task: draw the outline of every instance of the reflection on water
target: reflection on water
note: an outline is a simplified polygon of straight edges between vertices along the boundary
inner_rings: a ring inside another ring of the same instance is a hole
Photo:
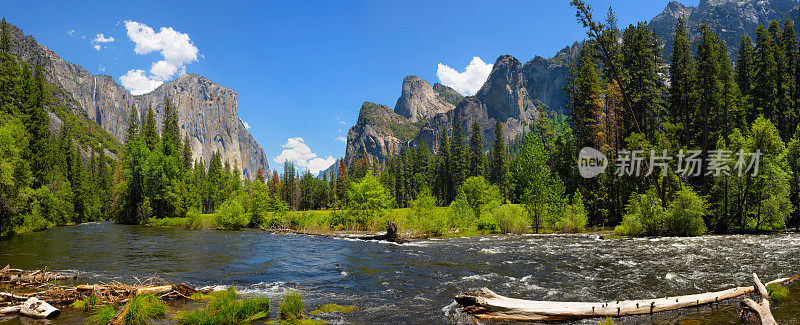
[[[274,235],[257,231],[226,232],[220,231],[194,231],[117,225],[110,223],[94,223],[51,229],[43,232],[19,235],[0,242],[0,264],[28,269],[45,268],[78,272],[84,276],[83,283],[115,280],[129,282],[155,275],[175,283],[183,282],[200,287],[220,284],[237,287],[242,293],[280,298],[284,291],[296,287],[302,289],[312,308],[328,302],[361,307],[355,313],[338,317],[345,322],[364,323],[442,323],[463,322],[469,320],[456,311],[452,298],[456,293],[487,287],[506,296],[538,300],[589,301],[644,298],[697,293],[749,284],[750,274],[756,271],[764,281],[800,273],[800,234],[781,234],[758,236],[710,236],[691,238],[599,239],[596,235],[576,236],[493,236],[419,241],[404,245],[292,235]],[[650,316],[622,318],[618,324],[741,324],[736,315],[736,302]],[[772,308],[780,324],[800,324],[800,285],[794,283],[790,300]],[[85,321],[80,313],[66,311],[52,324],[76,324]],[[579,324],[596,324],[596,319]],[[14,324],[26,320],[10,319]]]

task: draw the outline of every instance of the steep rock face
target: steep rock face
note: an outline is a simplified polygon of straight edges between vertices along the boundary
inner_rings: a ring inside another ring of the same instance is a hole
[[[707,24],[727,43],[730,57],[735,60],[740,37],[744,32],[754,38],[756,28],[761,24],[767,25],[774,19],[781,23],[787,18],[797,19],[798,4],[793,0],[701,0],[697,7],[685,6],[675,1],[671,1],[661,13],[650,21],[650,26],[655,29],[664,45],[664,56],[668,59],[672,51],[672,47],[674,27],[679,18],[683,18],[692,40],[698,39],[700,24]]]
[[[244,176],[252,178],[256,175],[258,167],[268,171],[268,164],[262,149],[255,141],[238,116],[237,94],[232,90],[215,83],[204,77],[193,74],[185,74],[170,82],[160,86],[150,93],[134,97],[136,104],[142,113],[146,112],[148,105],[152,106],[158,124],[160,127],[164,111],[165,97],[176,108],[179,128],[183,137],[188,135],[195,159],[209,161],[212,153],[216,151],[220,152],[223,160],[238,165]]]
[[[498,58],[486,82],[475,96],[470,96],[461,101],[453,111],[437,115],[422,127],[419,133],[414,139],[414,143],[423,143],[434,149],[438,146],[442,130],[446,130],[451,136],[456,123],[461,123],[464,137],[468,138],[471,126],[474,122],[479,125],[484,139],[484,149],[487,149],[494,137],[494,125],[499,120],[504,130],[504,135],[507,141],[513,139],[529,130],[538,113],[526,88],[526,81],[521,63],[515,58],[509,55],[505,55]]]
[[[409,76],[403,79],[402,92],[396,103],[394,112],[401,116],[408,118],[412,123],[429,119],[437,114],[446,112],[453,109],[455,105],[439,97],[438,92],[433,89],[429,83],[415,76]],[[442,89],[441,91],[447,92]]]
[[[408,141],[409,137],[402,134],[415,134],[414,125],[406,118],[397,114],[386,106],[368,102],[363,102],[356,125],[349,130],[346,151],[345,162],[348,164],[364,156],[375,163],[384,164],[388,163],[388,158],[399,153],[404,143]]]
[[[146,112],[148,106],[152,104],[160,128],[164,100],[169,99],[176,108],[181,137],[190,136],[194,158],[208,162],[212,151],[221,151],[223,159],[228,160],[231,164],[238,163],[244,177],[254,178],[258,167],[268,171],[268,164],[262,149],[256,142],[238,117],[238,106],[235,92],[198,75],[184,75],[168,83],[162,85],[150,93],[138,96],[132,95],[107,75],[93,75],[79,65],[62,60],[55,52],[40,44],[32,37],[23,33],[19,28],[9,24],[9,33],[12,45],[12,52],[21,59],[30,62],[41,62],[48,82],[64,90],[71,96],[73,105],[71,108],[76,115],[84,114],[122,142],[127,128],[131,104],[136,106],[141,120]]]

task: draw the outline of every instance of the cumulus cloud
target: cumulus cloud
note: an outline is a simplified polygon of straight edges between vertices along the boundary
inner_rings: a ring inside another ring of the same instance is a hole
[[[162,84],[163,82],[158,80],[154,80],[146,75],[146,72],[140,69],[136,69],[129,71],[124,75],[119,78],[121,83],[125,88],[130,90],[131,94],[136,95],[146,94],[152,91]]]
[[[486,63],[478,57],[474,57],[464,71],[460,72],[442,63],[438,63],[437,76],[441,83],[452,88],[460,93],[464,95],[473,95],[482,87],[489,75],[492,69],[492,64]]]
[[[125,25],[129,39],[135,43],[134,53],[144,55],[156,52],[160,54],[163,59],[151,64],[149,73],[145,74],[142,69],[133,69],[127,72],[125,76],[120,77],[121,84],[135,95],[148,93],[177,74],[181,75],[185,73],[185,65],[198,61],[199,50],[191,41],[188,35],[177,31],[170,27],[163,27],[157,32],[145,24],[134,21],[126,21]]]
[[[300,168],[308,170],[313,174],[317,174],[321,171],[326,169],[334,163],[337,160],[331,156],[323,158],[319,157],[304,143],[303,137],[296,137],[292,138],[288,138],[286,143],[281,146],[285,149],[273,160],[280,165],[286,161],[295,163]]]
[[[346,144],[347,140],[344,136],[338,136],[336,139],[337,141],[344,142],[345,142]]]

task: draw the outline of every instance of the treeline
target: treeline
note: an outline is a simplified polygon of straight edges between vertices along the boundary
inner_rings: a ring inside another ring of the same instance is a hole
[[[73,142],[73,138],[86,135],[87,130],[75,129],[63,120],[58,135],[51,134],[48,112],[63,109],[51,93],[51,87],[45,82],[41,64],[32,65],[19,61],[12,55],[7,23],[4,18],[0,24],[0,236],[22,232],[39,230],[58,225],[100,220],[110,216],[113,162],[102,148],[96,151],[90,146],[83,147]]]

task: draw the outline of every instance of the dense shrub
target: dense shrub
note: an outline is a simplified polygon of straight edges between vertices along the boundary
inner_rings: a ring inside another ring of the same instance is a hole
[[[380,180],[369,172],[361,180],[349,183],[347,192],[348,204],[348,214],[353,218],[352,220],[359,229],[371,229],[379,218],[386,214],[387,210],[394,205],[393,199],[388,190],[378,181]]]
[[[628,205],[628,212],[623,218],[622,223],[615,228],[615,232],[621,235],[630,236],[652,236],[660,234],[664,226],[667,217],[667,213],[661,205],[661,201],[652,189],[646,193],[632,196]]]
[[[250,223],[250,221],[241,202],[236,198],[232,198],[222,203],[215,213],[215,222],[218,227],[224,229],[235,229],[233,230],[244,228]]]
[[[495,209],[492,214],[492,218],[499,229],[500,232],[505,233],[514,233],[518,234],[526,232],[529,228],[530,224],[523,208],[516,205],[504,205]]]
[[[463,191],[459,191],[457,198],[449,205],[450,215],[450,219],[454,228],[464,230],[472,228],[476,222],[476,217],[473,208],[469,204]]]
[[[461,186],[459,193],[460,198],[462,194],[466,202],[473,211],[474,216],[478,219],[480,219],[482,212],[490,212],[502,204],[502,198],[497,185],[493,185],[481,176],[475,176],[473,177],[469,177]]]
[[[424,188],[417,197],[417,198],[409,202],[409,218],[414,227],[421,231],[426,235],[431,236],[440,236],[444,234],[448,226],[449,220],[447,214],[437,213],[433,212],[436,206],[436,200],[431,193],[430,188]]]
[[[667,226],[670,233],[681,236],[696,236],[701,234],[707,230],[702,217],[707,213],[707,204],[705,200],[686,185],[683,190],[678,191],[668,208]]]
[[[551,222],[550,227],[557,231],[565,233],[579,233],[584,231],[588,222],[588,218],[587,213],[583,204],[583,199],[580,193],[576,192],[573,197],[572,204],[564,206],[563,212],[555,216]]]

